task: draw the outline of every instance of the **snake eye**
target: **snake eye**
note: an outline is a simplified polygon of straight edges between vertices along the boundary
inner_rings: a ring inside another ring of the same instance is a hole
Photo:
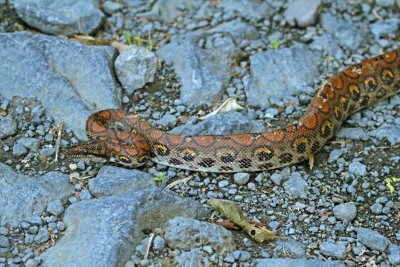
[[[118,156],[118,160],[122,163],[129,164],[131,163],[131,161],[128,157],[124,156]]]

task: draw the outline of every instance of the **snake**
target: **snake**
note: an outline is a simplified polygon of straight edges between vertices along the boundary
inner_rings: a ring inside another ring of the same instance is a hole
[[[320,150],[342,125],[347,118],[355,112],[400,92],[400,48],[363,61],[348,67],[327,79],[311,100],[302,117],[295,122],[286,126],[265,132],[218,135],[177,135],[158,129],[137,114],[126,112],[120,109],[111,109],[101,110],[90,115],[86,122],[86,130],[89,141],[70,147],[67,153],[76,158],[98,159],[107,160],[129,167],[137,167],[142,165],[149,159],[160,164],[193,171],[227,173],[264,171],[295,164],[307,160]]]

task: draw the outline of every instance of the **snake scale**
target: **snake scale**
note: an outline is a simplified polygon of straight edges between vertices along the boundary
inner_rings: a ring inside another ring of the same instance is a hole
[[[136,114],[130,114],[118,109],[98,111],[89,117],[85,127],[89,137],[89,142],[69,148],[68,154],[74,157],[98,157],[110,160],[126,166],[140,166],[148,159],[161,164],[195,171],[229,173],[234,172],[248,172],[268,170],[294,164],[305,160],[321,149],[340,127],[349,115],[359,110],[397,93],[400,91],[400,49],[361,62],[348,67],[327,80],[311,101],[303,116],[295,123],[279,129],[258,133],[233,134],[225,135],[176,135],[165,132],[156,128]]]

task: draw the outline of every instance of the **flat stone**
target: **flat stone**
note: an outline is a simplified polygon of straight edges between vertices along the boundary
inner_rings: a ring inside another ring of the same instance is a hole
[[[289,240],[279,240],[275,242],[276,248],[275,246],[274,254],[283,255],[287,256],[288,252],[290,256],[292,258],[300,258],[305,256],[305,246],[301,243],[292,239],[287,239]]]
[[[380,20],[370,25],[370,29],[375,38],[378,39],[384,37],[395,37],[400,25],[400,19],[398,18],[388,18],[390,19]]]
[[[400,134],[400,125],[382,125],[376,129],[368,132],[368,135],[372,136],[378,139],[379,140],[388,140],[391,145],[395,145],[399,143],[400,143]]]
[[[9,248],[10,244],[9,240],[6,236],[0,235],[0,247],[3,248]]]
[[[299,94],[307,85],[311,85],[315,79],[319,76],[318,64],[319,58],[308,49],[307,46],[299,44],[288,48],[269,50],[265,52],[256,53],[250,57],[251,71],[251,78],[246,93],[249,104],[254,105],[258,105],[262,107],[267,107],[269,102],[269,98],[274,97],[282,98],[291,94]]]
[[[31,0],[11,0],[19,17],[29,25],[42,31],[43,32],[56,35],[93,34],[102,24],[105,16],[93,1],[79,0],[65,0],[61,1],[43,0],[39,1]]]
[[[361,176],[365,176],[367,173],[367,169],[366,165],[356,160],[353,160],[349,165],[349,172],[353,173],[354,175]]]
[[[281,266],[290,267],[344,267],[345,265],[338,262],[321,260],[317,259],[297,259],[278,258],[274,258],[270,259],[255,259],[256,267],[262,267],[266,266],[271,267],[283,267]]]
[[[322,254],[328,257],[333,257],[337,259],[345,259],[347,255],[346,247],[345,244],[341,243],[329,242],[321,242],[319,248]]]
[[[301,27],[305,27],[310,26],[315,24],[317,19],[318,14],[321,4],[321,0],[297,0],[290,3],[288,7],[284,12],[284,16],[286,20],[293,24],[297,24],[297,26]]]
[[[28,32],[18,32],[14,33],[0,33],[0,73],[2,77],[0,81],[0,95],[10,99],[15,96],[26,98],[34,98],[40,101],[48,116],[54,117],[57,123],[64,122],[67,129],[72,129],[79,139],[86,139],[85,124],[87,117],[96,110],[110,108],[119,108],[120,102],[112,70],[113,58],[116,53],[116,48],[101,46],[88,46],[61,38],[38,34],[34,35]]]
[[[343,203],[338,205],[333,208],[333,213],[336,218],[341,220],[350,221],[354,220],[357,214],[357,209],[355,204],[351,202],[347,202],[349,203]]]
[[[195,124],[189,121],[185,125],[177,127],[170,131],[171,133],[176,134],[185,134],[189,135],[200,134],[211,134],[215,135],[236,133],[260,132],[265,130],[265,126],[262,120],[258,121],[253,119],[253,117],[246,115],[236,111],[231,111],[229,112],[217,114],[205,120],[199,122]]]
[[[195,201],[182,198],[176,194],[155,187],[152,187],[138,191],[131,190],[114,195],[101,198],[77,202],[71,205],[66,209],[63,220],[67,227],[62,237],[55,245],[40,255],[43,259],[43,266],[119,266],[126,262],[132,255],[132,246],[137,246],[144,237],[144,230],[164,226],[168,220],[177,216],[196,217],[206,217],[210,214],[205,208]]]
[[[233,38],[236,43],[240,43],[243,40],[254,40],[258,38],[259,36],[257,29],[257,28],[250,24],[245,22],[242,19],[238,18],[227,22],[224,22],[215,27],[212,28],[206,31],[208,33],[229,33]]]
[[[180,99],[183,104],[197,106],[205,104],[211,104],[219,100],[229,83],[230,78],[231,64],[236,61],[240,51],[230,36],[223,36],[208,42],[211,47],[200,48],[197,44],[200,39],[215,38],[203,33],[187,33],[181,38],[175,39],[170,43],[157,51],[157,55],[168,64],[172,64],[177,75],[181,83],[180,94]]]
[[[400,248],[399,246],[394,244],[390,244],[388,248],[388,258],[390,263],[394,265],[400,265]]]
[[[358,228],[357,233],[357,238],[360,243],[371,249],[381,251],[385,251],[389,244],[389,240],[376,231],[365,228]]]
[[[45,174],[45,175],[34,177],[18,174],[10,167],[1,163],[0,164],[0,195],[2,196],[0,199],[0,224],[10,223],[13,226],[18,226],[21,221],[25,220],[29,222],[32,214],[40,214],[47,209],[46,208],[49,202],[56,200],[65,201],[69,195],[74,193],[73,185],[70,184],[68,175],[57,172],[50,172]]]
[[[239,185],[243,185],[247,183],[248,182],[250,178],[250,174],[248,173],[235,173],[233,177],[234,178],[234,182]]]
[[[158,0],[153,4],[150,12],[141,15],[146,17],[150,19],[156,19],[164,22],[168,22],[172,20],[177,17],[181,16],[185,12],[193,13],[201,6],[201,1],[191,0]]]
[[[10,115],[6,115],[8,116],[0,117],[0,139],[15,135],[17,131],[17,124],[13,117]]]
[[[310,46],[312,49],[319,50],[325,52],[328,56],[332,56],[336,59],[341,59],[344,57],[344,53],[337,39],[332,34],[328,33],[325,33],[320,36],[316,37],[313,41]]]
[[[367,133],[364,129],[357,127],[352,128],[348,127],[342,127],[336,132],[335,136],[339,138],[345,138],[355,140],[359,140],[366,141],[370,138],[369,137]]]
[[[307,197],[307,190],[308,186],[306,181],[299,175],[291,175],[290,178],[283,183],[283,187],[285,188],[285,192],[293,199],[300,198],[306,199]]]
[[[187,250],[196,247],[200,248],[207,245],[211,246],[213,250],[221,253],[232,252],[235,248],[233,236],[230,232],[221,226],[210,223],[182,217],[177,217],[172,219],[168,222],[168,226],[164,229],[165,233],[164,237],[169,247],[183,250]]]
[[[136,90],[142,88],[146,83],[153,82],[154,78],[157,68],[157,58],[154,53],[143,47],[141,47],[134,45],[132,45],[122,51],[122,52],[117,58],[114,65],[117,76],[123,87],[130,95]]]
[[[12,150],[12,154],[15,156],[25,156],[28,152],[28,151],[23,145],[16,143],[15,145],[14,143]]]
[[[156,121],[156,125],[157,124],[164,127],[172,127],[176,126],[177,120],[176,116],[170,114],[166,114],[160,119]]]
[[[366,29],[360,29],[352,23],[340,18],[337,16],[329,12],[327,12],[320,15],[320,23],[323,28],[329,33],[333,35],[340,44],[345,47],[352,49],[356,49],[365,41],[366,35]]]
[[[96,177],[89,180],[89,189],[91,194],[98,198],[101,197],[108,196],[133,190],[137,191],[156,185],[150,174],[134,169],[131,170],[129,169],[111,166],[103,166],[99,171]]]
[[[263,1],[243,0],[239,1],[235,0],[222,0],[217,4],[222,7],[226,13],[237,14],[242,17],[248,19],[257,19],[269,17],[274,11],[273,9],[267,1]]]
[[[211,266],[209,261],[207,257],[197,248],[193,248],[188,251],[184,251],[179,255],[175,257],[175,262],[176,266],[190,267],[191,266],[200,266],[202,267]]]
[[[64,210],[64,207],[62,203],[59,199],[57,199],[48,203],[47,207],[47,211],[56,216],[60,215]]]

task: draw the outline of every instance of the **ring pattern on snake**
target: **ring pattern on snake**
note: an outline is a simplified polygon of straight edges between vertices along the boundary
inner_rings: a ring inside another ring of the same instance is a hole
[[[348,67],[326,81],[319,91],[314,96],[304,114],[298,122],[279,129],[258,133],[219,135],[175,135],[159,130],[136,114],[130,114],[118,109],[100,110],[89,117],[86,124],[86,130],[90,141],[70,148],[67,153],[73,157],[92,158],[104,158],[126,166],[141,166],[148,158],[157,163],[184,169],[207,172],[219,172],[224,173],[261,171],[291,165],[305,160],[321,149],[324,144],[328,141],[341,126],[348,116],[357,111],[395,94],[400,91],[400,50],[395,50]]]

